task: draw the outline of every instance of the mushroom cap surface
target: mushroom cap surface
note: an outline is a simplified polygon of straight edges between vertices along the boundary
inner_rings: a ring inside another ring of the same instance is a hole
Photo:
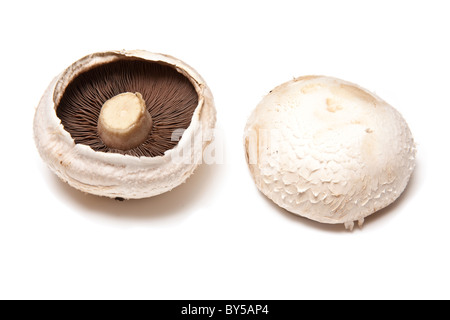
[[[259,190],[279,206],[293,213],[322,223],[335,224],[344,223],[347,229],[352,229],[355,221],[364,222],[364,218],[394,202],[404,190],[414,169],[416,149],[410,129],[400,113],[380,98],[359,86],[339,79],[322,76],[305,76],[285,83],[272,90],[257,106],[249,118],[245,129],[244,144],[247,160],[251,174]]]
[[[171,56],[139,50],[127,51],[123,50],[95,53],[80,59],[60,74],[51,82],[43,96],[36,110],[34,120],[34,136],[36,145],[40,155],[54,173],[60,178],[73,187],[87,193],[114,198],[135,199],[150,197],[169,191],[184,182],[194,171],[202,161],[202,155],[204,148],[213,140],[213,129],[215,125],[216,115],[212,93],[200,75],[192,68],[185,63]],[[64,128],[56,113],[56,109],[64,93],[66,87],[79,75],[97,66],[123,59],[135,59],[170,65],[190,81],[198,95],[198,104],[194,112],[189,126],[182,134],[181,138],[174,148],[166,151],[163,156],[147,157],[139,157],[115,153],[96,152],[88,146],[80,143],[76,143],[70,134]],[[192,148],[193,139],[202,143]],[[191,151],[187,158],[185,150]],[[185,156],[181,160],[180,155]]]

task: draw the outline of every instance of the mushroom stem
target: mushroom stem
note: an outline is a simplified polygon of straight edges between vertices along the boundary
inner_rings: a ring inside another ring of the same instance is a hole
[[[108,147],[123,150],[128,150],[138,146],[146,140],[151,129],[152,125],[152,119],[146,108],[145,102],[140,93],[133,93],[127,92],[115,96],[104,103],[101,109],[98,121],[98,132],[101,139]]]

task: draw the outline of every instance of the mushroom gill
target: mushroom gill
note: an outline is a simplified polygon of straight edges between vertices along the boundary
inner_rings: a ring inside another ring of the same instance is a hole
[[[190,124],[194,111],[198,104],[198,96],[196,90],[188,79],[171,66],[160,63],[135,59],[122,59],[100,65],[78,75],[67,87],[56,109],[56,113],[65,129],[72,137],[77,144],[84,144],[96,151],[149,157],[162,156],[164,152],[173,148],[177,145],[178,141],[172,141],[172,133],[178,129],[187,129]],[[125,150],[108,147],[101,139],[98,130],[98,122],[101,109],[105,102],[116,96],[127,92],[140,93],[153,122],[147,138],[138,146]]]

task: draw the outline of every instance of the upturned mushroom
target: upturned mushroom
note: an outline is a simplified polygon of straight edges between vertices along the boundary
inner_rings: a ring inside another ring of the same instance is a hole
[[[355,220],[362,226],[364,218],[394,202],[404,190],[414,169],[416,149],[410,129],[400,113],[380,98],[355,84],[334,78],[321,76],[307,76],[298,78],[280,85],[263,98],[251,115],[245,128],[244,141],[247,160],[251,174],[259,190],[279,206],[293,213],[322,223],[335,224],[343,223],[347,229],[353,229]]]
[[[170,190],[184,182],[194,171],[201,162],[203,149],[212,141],[216,114],[211,91],[199,74],[185,63],[171,56],[138,50],[132,51],[125,50],[96,53],[84,57],[66,69],[51,82],[37,107],[34,120],[34,135],[37,148],[42,158],[56,175],[73,187],[87,193],[114,198],[135,199],[154,196]],[[174,161],[182,153],[185,161]],[[195,138],[200,147],[192,148]]]

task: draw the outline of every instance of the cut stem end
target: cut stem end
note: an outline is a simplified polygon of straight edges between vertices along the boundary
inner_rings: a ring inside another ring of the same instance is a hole
[[[98,132],[100,137],[107,147],[123,150],[129,150],[143,143],[147,138],[150,132],[152,125],[152,119],[146,108],[145,102],[140,93],[133,93],[127,92],[115,96],[104,103],[101,109],[98,121]]]

